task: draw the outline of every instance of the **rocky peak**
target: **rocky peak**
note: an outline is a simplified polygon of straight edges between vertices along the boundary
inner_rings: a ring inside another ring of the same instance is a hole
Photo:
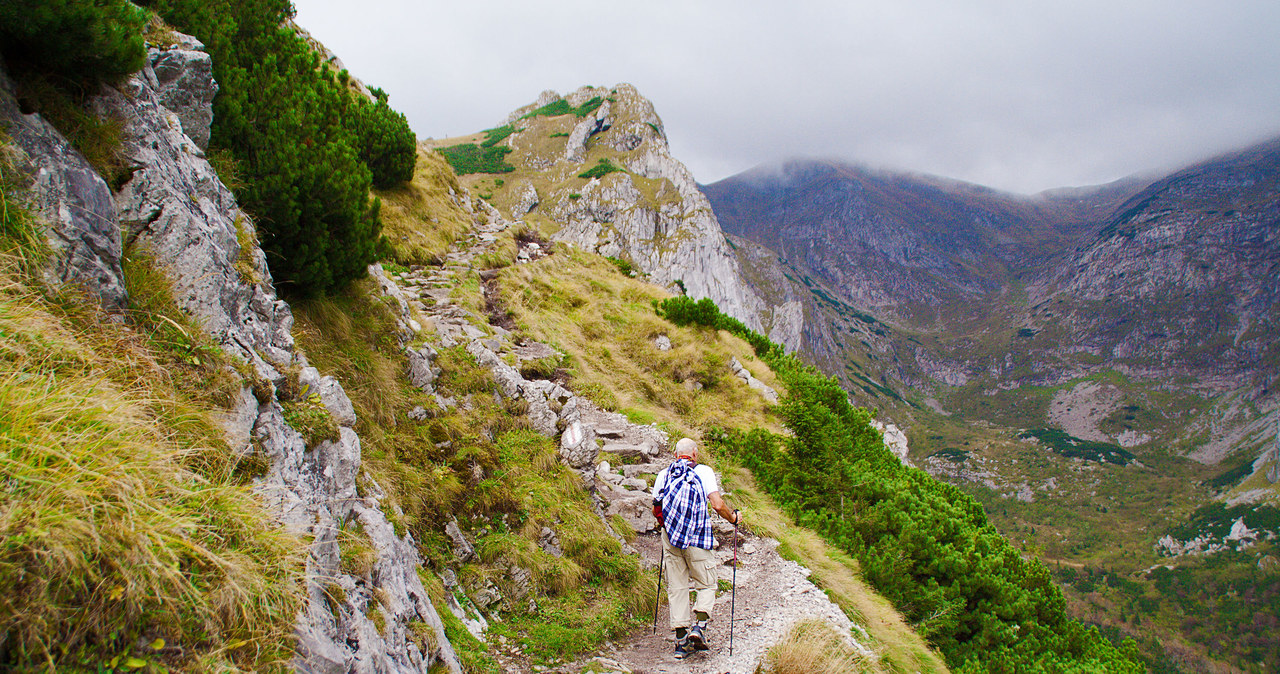
[[[549,91],[507,116],[503,127],[512,130],[496,146],[512,150],[505,158],[515,170],[496,178],[484,173],[464,176],[467,183],[511,219],[538,223],[552,233],[552,238],[601,254],[626,260],[651,281],[677,292],[679,287],[695,298],[710,297],[722,310],[759,330],[761,302],[742,279],[740,268],[710,206],[687,167],[671,156],[662,121],[652,103],[627,83],[610,88],[584,87],[563,96]]]

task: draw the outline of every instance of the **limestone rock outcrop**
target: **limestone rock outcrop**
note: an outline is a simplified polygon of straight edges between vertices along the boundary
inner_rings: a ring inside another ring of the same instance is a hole
[[[202,150],[207,150],[213,121],[212,102],[218,91],[218,86],[213,77],[212,57],[204,51],[204,45],[193,37],[175,32],[175,44],[167,49],[149,48],[149,58],[155,78],[154,87],[161,105],[178,115],[184,133]]]
[[[582,87],[562,99],[574,109],[598,99],[599,106],[581,116],[527,117],[531,113],[562,98],[555,92],[544,92],[534,103],[514,111],[505,121],[518,129],[502,143],[514,150],[508,158],[517,168],[516,177],[526,173],[541,181],[555,183],[540,190],[523,181],[512,187],[507,216],[518,220],[529,214],[549,218],[561,226],[552,238],[603,255],[627,260],[652,282],[698,299],[709,296],[724,312],[759,330],[762,302],[742,279],[739,265],[708,203],[688,169],[671,155],[662,122],[653,107],[631,84],[620,84],[612,88]],[[599,166],[602,160],[617,170],[582,183],[581,174]],[[552,128],[544,123],[568,130],[554,134],[564,142],[543,142]]]
[[[121,265],[122,241],[110,188],[84,157],[51,125],[38,114],[26,115],[20,110],[11,81],[0,62],[0,126],[6,129],[20,155],[12,158],[19,173],[28,177],[27,185],[16,196],[27,201],[35,216],[49,224],[45,232],[53,255],[45,274],[46,280],[56,285],[71,284],[87,292],[108,312],[122,311],[127,301]]]

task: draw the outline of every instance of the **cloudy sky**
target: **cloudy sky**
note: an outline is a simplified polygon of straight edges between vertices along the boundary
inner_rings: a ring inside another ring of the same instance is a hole
[[[1100,183],[1132,174],[1177,166],[1280,134],[1280,3],[1275,0],[772,0],[554,0],[295,0],[298,22],[340,56],[354,75],[386,90],[420,137],[449,137],[489,128],[548,88],[564,94],[583,85],[633,84],[655,104],[677,157],[705,184],[761,164],[802,156],[827,157],[948,176],[1017,192]]]

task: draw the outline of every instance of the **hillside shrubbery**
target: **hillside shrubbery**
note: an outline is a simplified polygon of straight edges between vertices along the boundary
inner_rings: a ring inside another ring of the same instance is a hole
[[[839,384],[719,311],[711,301],[676,297],[657,304],[658,311],[674,322],[728,330],[746,339],[776,372],[788,391],[778,410],[793,435],[789,438],[762,431],[720,433],[719,443],[751,469],[761,484],[803,525],[813,529],[860,560],[866,578],[928,636],[958,672],[1143,671],[1130,644],[1121,649],[1066,616],[1063,595],[1041,563],[1023,558],[989,523],[979,503],[955,487],[937,481],[917,469],[905,467],[884,448],[878,433],[869,426],[870,412],[852,406]]]
[[[596,166],[580,174],[579,177],[588,179],[599,178],[614,172],[625,172],[625,169],[621,168],[606,158],[601,158]]]
[[[154,0],[148,3],[172,25],[201,39],[214,58],[215,77],[221,86],[215,105],[211,147],[230,151],[242,169],[247,184],[238,196],[262,226],[263,244],[278,284],[294,296],[327,292],[363,275],[368,264],[378,256],[381,227],[378,201],[368,199],[370,185],[387,186],[411,177],[415,159],[415,142],[403,116],[387,107],[385,95],[371,101],[351,91],[342,78],[320,60],[320,56],[284,22],[293,15],[288,0]]]
[[[361,158],[370,169],[373,187],[384,189],[412,180],[415,171],[416,155],[416,138],[403,115],[389,107],[387,93],[374,87],[375,102],[356,99],[356,113],[352,120],[358,141]]]
[[[1112,443],[1085,440],[1074,437],[1058,429],[1030,429],[1020,434],[1021,438],[1034,438],[1044,443],[1062,456],[1090,461],[1111,463],[1122,466],[1136,460],[1132,453]]]
[[[9,0],[0,4],[0,53],[13,67],[37,69],[62,79],[84,84],[122,78],[142,68],[146,55],[142,31],[147,19],[147,13],[126,0],[100,0],[93,2],[78,0]]]

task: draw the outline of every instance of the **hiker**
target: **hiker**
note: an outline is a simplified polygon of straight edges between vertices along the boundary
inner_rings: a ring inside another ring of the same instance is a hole
[[[715,599],[718,563],[711,551],[713,540],[708,505],[726,520],[737,525],[740,513],[730,509],[721,497],[716,476],[709,466],[697,464],[698,446],[691,438],[683,438],[674,445],[675,461],[657,475],[653,489],[654,513],[663,527],[663,564],[669,602],[671,628],[676,632],[675,658],[682,659],[694,650],[706,650],[706,627]],[[697,592],[691,617],[689,593],[690,586]]]

